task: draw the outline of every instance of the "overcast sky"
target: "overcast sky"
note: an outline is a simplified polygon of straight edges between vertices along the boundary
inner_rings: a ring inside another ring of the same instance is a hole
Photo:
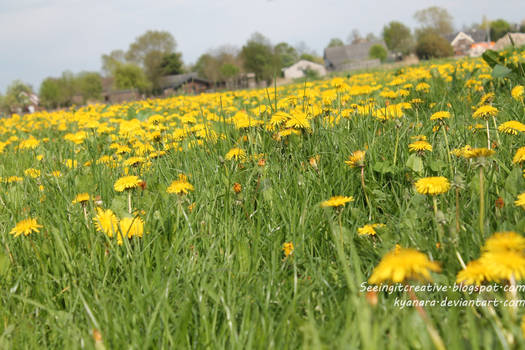
[[[455,28],[481,21],[483,14],[490,19],[503,18],[511,22],[521,22],[525,17],[525,0],[443,0],[439,1],[425,0],[199,0],[83,0],[0,0],[0,92],[5,93],[6,88],[12,80],[18,79],[31,84],[36,88],[46,76],[59,76],[64,69],[76,72],[85,70],[99,71],[101,67],[101,55],[115,49],[126,49],[135,38],[149,29],[166,30],[172,33],[177,42],[177,50],[182,52],[185,64],[194,63],[200,55],[210,49],[226,44],[230,44],[241,47],[254,31],[261,32],[274,43],[285,41],[293,45],[302,41],[320,54],[332,36],[345,39],[354,27],[364,35],[369,32],[380,34],[383,25],[395,19],[415,28],[413,13],[417,10],[436,5],[446,8],[453,15]]]

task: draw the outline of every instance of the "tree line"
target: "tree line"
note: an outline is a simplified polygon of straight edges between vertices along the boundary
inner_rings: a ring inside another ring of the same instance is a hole
[[[323,59],[303,42],[293,46],[285,42],[274,44],[262,34],[254,32],[240,49],[233,46],[225,45],[208,51],[200,56],[194,65],[189,66],[184,64],[181,52],[177,52],[177,43],[172,34],[166,31],[156,31],[150,30],[135,39],[126,50],[115,50],[101,56],[102,72],[82,72],[75,74],[67,70],[59,77],[48,77],[41,83],[38,93],[41,105],[48,109],[64,108],[72,105],[101,100],[104,88],[111,88],[115,90],[133,90],[145,95],[159,95],[162,91],[162,77],[191,71],[214,84],[222,83],[226,87],[235,87],[238,81],[248,73],[254,73],[256,81],[269,83],[276,77],[280,76],[283,68],[289,67],[302,58],[323,64]],[[454,32],[452,16],[446,9],[434,6],[415,12],[414,17],[420,25],[413,31],[400,21],[391,21],[383,27],[380,38],[371,33],[363,37],[357,29],[352,30],[346,39],[347,44],[384,41],[386,48],[379,44],[373,45],[370,50],[370,57],[385,60],[387,56],[387,49],[399,58],[414,53],[421,59],[448,57],[453,54],[453,50],[445,36]],[[5,95],[0,95],[0,110],[8,113],[17,110],[24,110],[30,103],[29,98],[33,92],[32,87],[17,80],[8,87]],[[496,41],[510,31],[518,31],[525,32],[525,20],[519,28],[513,28],[511,24],[501,18],[490,22],[484,17],[481,23],[471,25],[463,30],[484,30],[491,41]],[[326,48],[346,45],[340,38],[331,38]]]

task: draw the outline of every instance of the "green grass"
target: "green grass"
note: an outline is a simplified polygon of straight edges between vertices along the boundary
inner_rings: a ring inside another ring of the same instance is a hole
[[[213,121],[215,131],[224,133],[224,139],[180,152],[169,151],[140,176],[147,182],[146,189],[133,190],[133,208],[144,211],[146,235],[141,239],[124,240],[124,246],[96,231],[91,221],[85,222],[81,206],[70,203],[81,191],[100,196],[103,208],[112,208],[121,218],[127,210],[127,195],[115,192],[112,185],[123,174],[121,168],[114,170],[94,163],[103,154],[110,154],[108,136],[89,136],[81,147],[63,141],[64,132],[48,127],[31,131],[38,138],[51,138],[35,151],[15,151],[11,145],[0,156],[0,176],[20,175],[29,167],[39,168],[43,175],[61,169],[63,177],[25,178],[21,184],[1,184],[0,235],[0,348],[85,348],[110,349],[179,348],[202,349],[428,349],[434,347],[425,325],[414,308],[399,309],[393,305],[396,297],[408,300],[408,295],[379,293],[377,306],[369,304],[360,290],[383,255],[399,245],[418,249],[441,264],[443,271],[434,275],[433,283],[453,284],[461,267],[455,251],[467,262],[478,258],[484,239],[496,231],[513,230],[523,233],[525,228],[523,210],[512,203],[525,188],[521,169],[511,162],[516,149],[523,146],[524,136],[503,135],[496,154],[486,167],[486,203],[485,238],[478,232],[479,182],[477,169],[472,161],[452,157],[452,168],[463,180],[459,198],[461,229],[455,232],[455,198],[453,189],[437,199],[444,218],[445,237],[440,249],[431,198],[415,193],[413,182],[423,176],[445,176],[452,181],[442,132],[434,133],[428,116],[439,109],[452,111],[448,134],[451,148],[487,145],[484,130],[474,133],[465,128],[472,123],[472,108],[481,95],[463,87],[464,80],[449,84],[438,78],[431,78],[431,90],[422,106],[408,111],[400,121],[381,122],[371,117],[352,116],[332,128],[318,118],[312,120],[312,132],[278,141],[260,127],[241,130]],[[431,307],[426,310],[448,349],[517,349],[525,346],[520,327],[520,317],[507,308],[462,308]],[[349,154],[367,146],[365,173],[367,191],[371,204],[372,222],[387,224],[376,237],[358,237],[357,228],[370,222],[358,171],[343,164]],[[423,167],[418,173],[408,166],[410,136],[425,134],[435,149],[422,157]],[[501,87],[493,104],[499,108],[498,122],[522,118],[524,105],[511,99],[508,91]],[[16,238],[8,234],[17,222],[29,216],[38,217],[42,232]],[[166,193],[166,187],[181,173],[187,174],[195,190],[182,199]],[[224,155],[237,144],[250,155],[264,153],[265,167],[257,166],[257,161],[235,162],[224,160]],[[322,209],[319,204],[333,195],[353,196],[355,200],[340,211]],[[478,294],[418,293],[419,299],[474,299]],[[67,157],[94,164],[70,170],[62,164]],[[302,88],[293,86],[278,89],[278,99],[302,92]],[[294,242],[295,252],[284,260],[283,242]],[[24,139],[29,132],[9,129],[1,140],[15,134]],[[343,254],[338,256],[336,239],[343,231]],[[211,108],[202,103],[221,118],[230,116],[219,107]],[[503,292],[481,296],[488,299],[505,300]],[[232,104],[241,108],[247,96],[234,97]],[[309,165],[309,158],[320,155],[317,169]],[[269,105],[267,95],[263,90],[257,103]],[[497,210],[493,202],[501,196],[506,206]],[[157,113],[152,109],[136,114],[142,118]],[[93,330],[101,332],[102,342],[94,341]],[[241,194],[231,190],[234,183],[242,184]],[[392,159],[397,137],[398,149],[395,164]],[[93,202],[88,203],[88,211],[93,218]],[[40,163],[34,158],[37,154],[45,155]],[[184,114],[183,110],[172,109],[168,112]],[[386,102],[377,96],[380,107]],[[331,113],[338,113],[336,102]],[[247,135],[248,142],[237,141]],[[381,80],[389,72],[380,72]]]

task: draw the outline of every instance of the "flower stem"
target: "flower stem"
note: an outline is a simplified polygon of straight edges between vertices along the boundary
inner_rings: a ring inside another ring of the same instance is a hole
[[[369,218],[367,219],[371,220],[372,208],[369,201],[368,197],[366,193],[365,183],[364,178],[364,166],[362,166],[361,169],[361,182],[362,188],[365,198],[367,205],[369,209]]]
[[[484,179],[483,168],[484,167],[480,166],[479,171],[479,189],[480,193],[479,216],[479,229],[482,236],[483,238],[484,234],[484,220],[485,206],[484,185]]]
[[[454,173],[453,172],[452,162],[450,153],[450,149],[448,140],[447,133],[445,129],[445,126],[442,126],[443,134],[444,136],[447,153],[447,158],[449,166],[450,174],[451,178],[452,177]]]
[[[436,196],[432,196],[433,202],[433,206],[435,217],[436,226],[438,231],[438,236],[440,244],[441,243],[443,239],[444,232],[442,227],[438,220],[438,215],[437,200]]]
[[[497,124],[494,116],[492,116],[493,123],[495,128],[496,136],[498,141],[498,145],[501,145],[501,143],[498,130],[497,128]]]
[[[459,235],[460,229],[460,216],[459,197],[459,188],[457,187],[456,186],[455,191],[456,217],[456,235]]]
[[[128,191],[128,211],[130,215],[132,212],[132,208],[131,195],[131,191]]]
[[[399,140],[399,128],[396,127],[396,138],[394,154],[393,163],[394,167],[396,165],[397,155]]]
[[[486,120],[486,124],[487,138],[487,148],[490,149],[491,149],[490,138],[489,125],[488,120]]]
[[[425,324],[432,341],[438,350],[444,350],[446,349],[442,339],[437,331],[434,327],[428,315],[425,310],[420,304],[420,302],[417,297],[412,288],[408,288],[409,290],[409,295],[412,300],[418,313]]]

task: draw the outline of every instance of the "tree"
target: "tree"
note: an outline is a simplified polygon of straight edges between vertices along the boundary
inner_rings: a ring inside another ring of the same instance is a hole
[[[304,53],[302,54],[301,54],[299,58],[302,59],[313,62],[321,64],[324,64],[324,60],[323,58],[316,55],[314,54]]]
[[[155,90],[159,89],[160,79],[163,75],[163,73],[161,65],[165,56],[175,53],[176,43],[171,33],[164,31],[156,31],[150,30],[136,38],[134,42],[130,44],[129,48],[125,56],[127,60],[140,66],[143,70],[151,84],[152,88]]]
[[[270,82],[274,76],[280,75],[280,58],[274,54],[272,47],[268,39],[261,34],[255,32],[243,47],[242,47],[240,55],[243,61],[243,64],[246,71],[255,73],[256,80]]]
[[[100,74],[96,72],[83,72],[78,74],[76,78],[76,93],[81,95],[84,103],[90,100],[97,100],[101,98],[103,89],[102,84],[102,78]]]
[[[292,65],[298,61],[299,57],[297,50],[293,47],[285,42],[282,42],[274,46],[274,52],[279,58],[281,67],[288,67]]]
[[[347,43],[352,44],[360,43],[360,42],[364,41],[358,29],[354,28],[351,32],[347,38]]]
[[[104,73],[108,76],[112,75],[114,71],[118,66],[118,65],[126,62],[126,53],[122,50],[114,50],[107,54],[103,54],[101,58],[102,60],[102,69]]]
[[[445,35],[449,34],[453,32],[453,26],[452,24],[453,18],[449,12],[445,9],[437,6],[434,6],[418,11],[414,14],[414,18],[421,24],[422,28],[417,33],[422,33],[428,30],[432,30],[436,33],[440,35]]]
[[[366,35],[365,40],[368,42],[373,42],[378,41],[378,39],[374,33],[371,32]]]
[[[117,89],[136,89],[143,92],[151,88],[150,84],[145,75],[144,71],[139,66],[129,63],[125,63],[127,64],[122,64],[117,67],[114,72],[114,84]]]
[[[421,59],[441,58],[446,57],[452,56],[454,54],[454,50],[448,41],[444,38],[431,29],[420,33],[416,46],[415,50],[417,56]]]
[[[181,74],[183,71],[183,64],[182,59],[180,53],[172,53],[163,56],[160,65],[163,75],[168,75]]]
[[[387,50],[380,44],[376,44],[372,46],[371,45],[369,52],[369,56],[372,58],[376,59],[380,59],[382,63],[387,57]]]
[[[388,25],[384,26],[383,29],[382,35],[387,47],[391,52],[400,53],[406,55],[411,52],[413,45],[413,38],[410,29],[402,23],[395,21],[391,21]]]
[[[8,87],[5,95],[2,100],[2,110],[8,113],[13,112],[26,111],[31,102],[30,97],[33,92],[31,85],[26,84],[19,80],[14,80]]]
[[[506,34],[511,31],[511,27],[509,23],[506,21],[502,19],[498,19],[490,22],[490,34],[491,40],[496,41],[502,37]]]
[[[522,21],[520,25],[520,31],[521,33],[525,33],[525,19],[523,20]]]
[[[341,39],[337,38],[332,38],[329,43],[327,47],[328,48],[342,46],[344,46],[344,42]]]
[[[62,95],[62,90],[59,79],[48,77],[42,82],[40,86],[39,93],[40,104],[47,109],[54,109],[60,107],[61,102],[62,98],[61,93]]]
[[[199,76],[207,79],[215,83],[225,81],[233,84],[239,76],[242,70],[242,63],[239,54],[238,48],[227,45],[211,50],[200,56],[193,69],[198,72]]]

